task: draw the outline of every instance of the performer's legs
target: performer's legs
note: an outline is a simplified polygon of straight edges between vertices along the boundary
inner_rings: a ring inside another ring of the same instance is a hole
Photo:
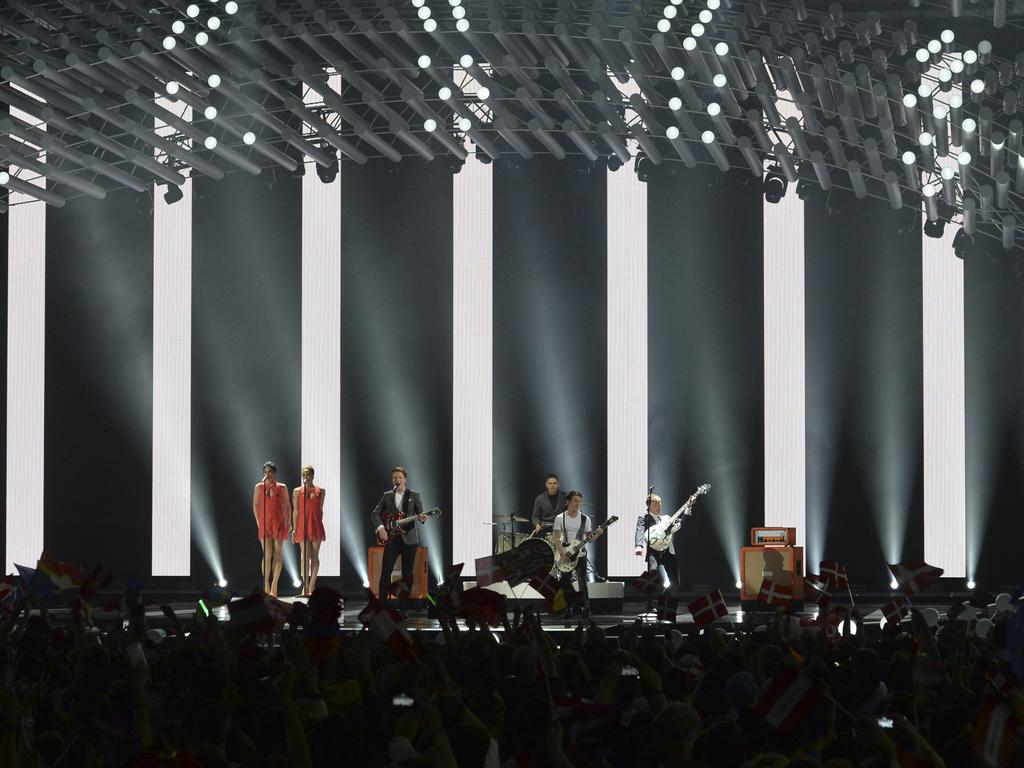
[[[378,588],[378,596],[381,602],[385,602],[388,598],[388,593],[391,582],[391,574],[400,553],[400,549],[401,541],[400,537],[392,536],[388,540],[384,547],[381,564],[381,571]]]
[[[278,584],[282,568],[283,542],[278,540],[273,540],[273,561],[272,580],[269,594],[274,597],[278,597]]]
[[[319,557],[319,552],[322,542],[318,541],[313,541],[309,543],[309,559],[306,570],[308,581],[306,589],[306,594],[311,595],[314,590],[320,564]]]
[[[580,603],[582,610],[582,615],[585,617],[589,616],[590,609],[589,600],[589,595],[587,583],[587,563],[588,559],[585,555],[579,561],[576,568],[576,573],[579,592]]]
[[[266,594],[270,594],[270,577],[272,570],[273,542],[268,539],[261,539],[261,545],[263,552],[263,557],[261,567],[261,571],[263,578],[263,590]]]
[[[665,591],[670,591],[676,589],[679,583],[678,566],[678,559],[676,555],[666,551],[661,555],[661,564],[664,569],[669,585]]]
[[[415,561],[418,545],[412,544],[406,544],[403,540],[401,549],[402,571],[402,576],[403,580],[410,589],[413,581]],[[403,596],[400,602],[400,609],[404,612],[407,608],[408,602],[408,598]]]
[[[303,580],[301,596],[307,596],[308,572],[307,549],[307,542],[303,541],[298,542],[300,549],[300,563],[299,567],[300,573],[300,578]]]

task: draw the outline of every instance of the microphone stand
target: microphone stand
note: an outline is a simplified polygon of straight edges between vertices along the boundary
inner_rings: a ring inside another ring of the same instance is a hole
[[[266,487],[264,478],[260,484],[262,487],[260,492],[261,506],[262,532],[262,555],[263,559],[262,564],[261,573],[263,577],[263,586],[265,592],[267,585],[267,570],[268,566],[267,559],[267,538],[266,515]]]
[[[310,538],[308,534],[308,520],[306,502],[307,502],[305,485],[304,482],[301,491],[303,530],[304,539],[300,544],[300,550],[302,554],[302,569],[303,591],[309,597],[307,592],[308,582],[308,555],[307,546],[310,542]]]

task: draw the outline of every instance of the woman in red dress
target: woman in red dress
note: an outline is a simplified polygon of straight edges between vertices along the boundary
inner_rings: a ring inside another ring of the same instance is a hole
[[[314,589],[319,567],[319,549],[325,538],[325,530],[323,524],[323,510],[325,490],[313,483],[314,469],[310,464],[301,468],[302,485],[294,489],[292,502],[292,523],[291,527],[294,532],[293,540],[300,544],[301,566],[304,581],[302,595],[309,597]]]
[[[264,593],[277,597],[279,579],[282,568],[282,553],[283,543],[288,537],[289,531],[288,522],[291,518],[288,494],[286,485],[277,481],[277,465],[269,460],[263,467],[264,479],[253,488],[253,511],[263,552],[263,562],[262,567]]]

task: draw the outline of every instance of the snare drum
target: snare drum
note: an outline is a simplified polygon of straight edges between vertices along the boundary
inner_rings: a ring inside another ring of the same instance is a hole
[[[509,551],[519,544],[514,533],[500,533],[497,539],[495,553],[498,554]]]

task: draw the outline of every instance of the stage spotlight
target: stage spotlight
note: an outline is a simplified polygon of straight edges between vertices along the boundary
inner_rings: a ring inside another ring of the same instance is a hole
[[[248,146],[255,144],[256,140],[256,136],[254,132],[248,131],[243,134],[243,142]]]
[[[898,584],[897,580],[894,578],[890,580],[890,588],[893,589],[897,589],[899,585]]]
[[[773,204],[778,204],[785,195],[788,187],[788,182],[781,170],[777,165],[770,165],[767,170],[762,185],[762,191],[766,202]]]
[[[339,166],[337,161],[330,166],[324,166],[318,163],[316,165],[316,170],[318,178],[325,184],[331,184],[336,178],[339,170]]]
[[[163,195],[165,202],[169,205],[176,203],[183,199],[183,193],[179,187],[174,185],[168,185],[166,190]]]
[[[302,581],[299,579],[294,579],[293,582],[293,587],[296,588],[300,588],[302,585]]]
[[[199,15],[200,9],[198,5],[194,4],[190,4],[186,9],[186,15],[190,18],[195,18]]]
[[[975,581],[972,579],[967,581],[966,585],[968,589],[973,590],[975,589],[976,585]]]
[[[234,0],[230,0],[225,4],[224,9],[225,13],[229,15],[233,15],[237,12],[239,8],[238,3]]]
[[[209,74],[208,80],[207,80],[209,87],[214,88],[219,87],[222,81],[220,75],[216,73]]]
[[[638,180],[643,183],[648,182],[651,165],[651,161],[642,152],[637,155],[635,162],[634,170]]]
[[[185,24],[182,20],[178,19],[173,22],[171,27],[174,34],[182,34],[185,30]]]
[[[225,588],[228,586],[228,582],[225,578],[221,578],[217,583],[220,588]]]
[[[616,154],[612,154],[607,157],[606,161],[608,170],[613,172],[618,170],[623,164]]]
[[[955,256],[963,260],[974,247],[974,238],[962,229],[954,235],[953,246]]]
[[[220,19],[216,15],[209,18],[207,24],[208,28],[212,30],[217,30],[221,25]]]
[[[369,588],[369,583],[368,581],[364,581],[361,585],[365,588]]]
[[[923,229],[925,235],[934,238],[942,238],[945,225],[951,218],[954,209],[949,204],[942,200],[938,202],[938,217],[933,220],[926,220]]]
[[[204,142],[204,146],[209,150],[214,150],[217,146],[218,143],[216,137],[212,136],[207,136]]]
[[[481,149],[482,148],[477,147],[474,154],[477,160],[481,163],[485,165],[490,164],[492,160],[491,156],[486,153],[487,152]]]
[[[171,80],[166,83],[165,88],[167,94],[172,96],[178,93],[180,89],[180,84],[176,81]]]
[[[202,30],[195,35],[195,41],[198,46],[205,46],[209,41],[209,34]]]
[[[163,48],[169,51],[174,49],[176,45],[176,41],[174,37],[168,36],[163,39]]]
[[[737,589],[741,589],[743,585],[741,580],[737,580],[735,584],[735,585]]]
[[[797,182],[796,189],[797,197],[801,200],[805,201],[811,198],[820,187],[808,179],[802,178]]]

